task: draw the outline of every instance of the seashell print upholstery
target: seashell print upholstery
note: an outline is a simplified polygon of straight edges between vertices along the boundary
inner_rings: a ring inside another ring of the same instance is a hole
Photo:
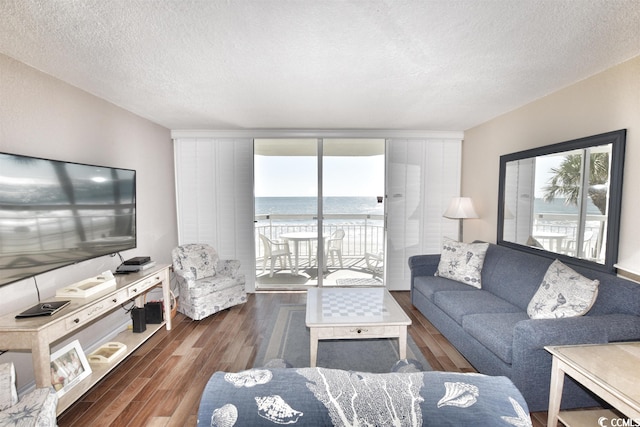
[[[281,425],[304,426],[349,426],[358,425],[385,426],[458,425],[501,426],[532,426],[526,401],[508,378],[445,372],[408,372],[370,373],[321,368],[260,368],[233,374],[218,372],[211,377],[201,397],[198,415],[198,425],[225,426],[266,426]]]

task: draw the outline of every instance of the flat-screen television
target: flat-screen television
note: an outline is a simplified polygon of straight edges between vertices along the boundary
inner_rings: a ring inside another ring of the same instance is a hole
[[[136,248],[136,174],[134,170],[75,163],[4,153],[0,153],[0,286],[89,259],[130,249]]]

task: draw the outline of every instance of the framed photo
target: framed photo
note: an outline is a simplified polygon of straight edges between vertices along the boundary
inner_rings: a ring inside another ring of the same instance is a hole
[[[51,355],[51,382],[59,397],[63,395],[85,378],[89,376],[92,371],[78,340],[75,340]]]

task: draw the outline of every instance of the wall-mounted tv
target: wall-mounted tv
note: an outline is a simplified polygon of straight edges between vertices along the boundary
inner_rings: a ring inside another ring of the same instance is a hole
[[[5,153],[0,153],[0,286],[40,274],[44,272],[93,258],[126,250],[136,248],[136,171],[132,170],[67,162]]]

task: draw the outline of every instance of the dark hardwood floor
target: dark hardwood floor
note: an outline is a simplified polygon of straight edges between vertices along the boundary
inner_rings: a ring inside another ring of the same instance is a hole
[[[279,304],[305,303],[307,293],[259,293],[249,295],[247,303],[216,314],[200,321],[193,321],[180,314],[175,317],[172,331],[160,330],[77,402],[58,417],[58,426],[195,426],[200,396],[210,376],[217,371],[240,371],[251,367],[267,327],[269,316]],[[391,292],[413,321],[408,331],[434,370],[462,372],[476,372],[473,368],[441,334],[411,305],[409,292]],[[532,414],[533,427],[546,426],[546,411]]]

